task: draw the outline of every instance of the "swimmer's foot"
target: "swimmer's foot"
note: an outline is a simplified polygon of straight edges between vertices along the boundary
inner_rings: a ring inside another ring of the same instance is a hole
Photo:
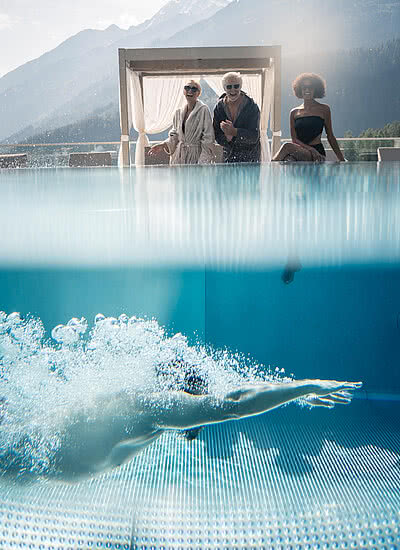
[[[200,432],[203,428],[204,427],[198,427],[196,428],[189,429],[182,432],[181,433],[182,435],[186,440],[191,441],[197,438]]]
[[[284,284],[289,284],[293,282],[295,273],[301,270],[302,269],[302,265],[299,259],[297,258],[293,258],[289,260],[288,261],[282,273],[281,278]]]

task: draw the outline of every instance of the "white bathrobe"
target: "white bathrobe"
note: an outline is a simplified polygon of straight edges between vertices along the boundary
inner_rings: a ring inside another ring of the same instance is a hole
[[[202,101],[198,100],[185,123],[185,132],[183,132],[182,126],[187,106],[177,110],[174,116],[173,125],[169,133],[169,137],[165,142],[171,155],[170,160],[170,164],[207,164],[215,161],[215,139],[211,115],[207,106]]]

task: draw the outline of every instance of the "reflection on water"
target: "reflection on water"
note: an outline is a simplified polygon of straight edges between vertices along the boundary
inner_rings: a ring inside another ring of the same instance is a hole
[[[1,174],[0,199],[0,230],[3,238],[0,244],[0,262],[5,263],[23,263],[71,265],[78,264],[101,265],[145,263],[195,265],[201,264],[231,266],[247,264],[258,265],[286,262],[294,253],[302,262],[337,263],[352,261],[389,260],[398,257],[400,242],[400,201],[398,167],[395,162],[378,167],[373,163],[349,164],[304,165],[226,166],[160,167],[125,170],[104,169],[80,170],[19,170]]]

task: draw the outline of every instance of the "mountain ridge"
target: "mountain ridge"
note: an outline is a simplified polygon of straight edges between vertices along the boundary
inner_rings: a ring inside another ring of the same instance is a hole
[[[190,4],[199,7],[198,18],[210,9],[210,16],[196,22],[196,16],[178,16],[184,0],[170,0],[154,17],[125,31],[113,25],[102,31],[82,31],[61,44],[58,48],[31,62],[30,73],[20,67],[13,72],[22,69],[10,88],[4,89],[7,75],[0,80],[0,140],[23,139],[32,134],[32,127],[37,133],[85,118],[93,111],[111,103],[118,104],[118,70],[117,47],[185,47],[207,45],[254,45],[271,44],[278,41],[283,44],[284,70],[286,61],[290,56],[292,35],[298,36],[294,48],[302,64],[301,51],[314,53],[332,51],[347,43],[364,43],[364,47],[372,47],[383,41],[378,38],[384,33],[385,39],[394,34],[400,35],[400,0],[381,0],[378,4],[370,0],[339,0],[323,3],[318,0],[271,0],[268,4],[263,0],[191,0]],[[343,28],[335,43],[332,38],[336,27],[343,19]],[[327,20],[332,23],[327,30],[327,24],[318,23]],[[310,21],[307,13],[316,13]],[[25,87],[29,87],[30,93],[27,98]],[[69,53],[60,60],[63,51]],[[44,67],[42,75],[39,58]],[[290,7],[291,18],[286,17]],[[371,26],[376,27],[376,32],[372,33]],[[110,45],[110,37],[115,38]],[[294,32],[300,28],[302,33]]]
[[[298,72],[314,67],[317,72],[322,72],[327,79],[327,98],[323,100],[328,102],[332,108],[334,130],[339,137],[350,131],[356,136],[370,127],[382,127],[400,118],[400,96],[397,92],[400,86],[400,39],[387,42],[373,49],[357,49],[308,57],[294,56],[286,60],[282,81],[282,128],[284,137],[289,135],[288,112],[300,102],[291,91],[291,82]],[[98,110],[75,124],[68,124],[55,130],[36,134],[30,128],[31,140],[14,140],[35,143],[74,141],[112,141],[119,140],[120,134],[118,104],[112,103],[102,110]],[[215,93],[208,93],[204,83],[202,98],[212,111],[216,101]],[[392,87],[385,86],[388,79],[392,82]],[[133,139],[136,134],[132,131],[131,135]],[[159,139],[156,135],[150,139]]]
[[[89,114],[90,110],[84,113],[77,103],[75,108],[68,108],[74,98],[79,99],[85,91],[90,89],[96,81],[100,88],[107,91],[95,107],[114,101],[118,98],[118,47],[150,47],[154,39],[154,32],[160,37],[166,38],[193,22],[214,13],[223,6],[227,5],[231,0],[192,0],[191,5],[192,11],[181,14],[180,9],[186,0],[171,0],[151,18],[137,26],[124,30],[113,24],[103,31],[84,30],[69,38],[55,48],[36,59],[28,62],[0,78],[0,142],[12,135],[24,135],[24,129],[33,126],[39,129],[45,126],[51,128],[60,117],[72,119]],[[114,83],[113,89],[103,83],[111,78]],[[31,92],[27,96],[26,88]]]

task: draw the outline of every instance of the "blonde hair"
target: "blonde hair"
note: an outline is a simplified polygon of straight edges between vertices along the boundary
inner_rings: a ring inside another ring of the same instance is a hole
[[[201,95],[202,89],[200,83],[192,79],[188,81],[187,82],[185,85],[195,85],[199,90],[199,91]]]
[[[226,83],[229,80],[235,79],[236,80],[240,83],[240,86],[242,86],[242,76],[237,72],[227,72],[222,78],[222,84],[224,88]]]

